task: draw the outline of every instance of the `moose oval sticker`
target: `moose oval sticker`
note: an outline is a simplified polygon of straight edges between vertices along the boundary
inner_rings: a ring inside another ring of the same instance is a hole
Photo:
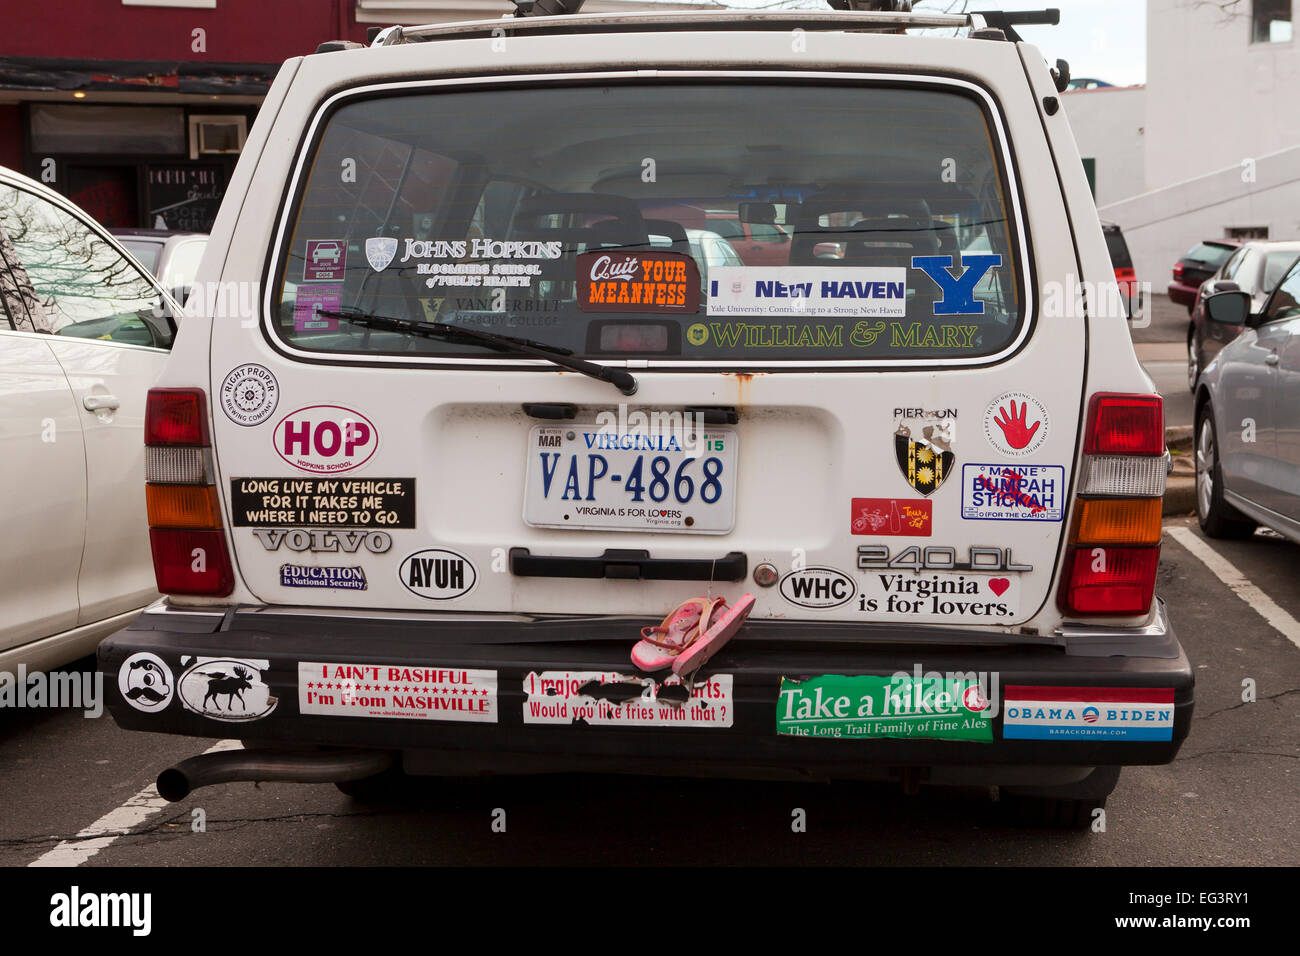
[[[265,717],[275,709],[279,699],[270,696],[270,688],[261,677],[269,662],[234,659],[204,658],[191,666],[183,673],[178,683],[178,694],[185,708],[195,713],[220,721],[237,722],[256,720]]]

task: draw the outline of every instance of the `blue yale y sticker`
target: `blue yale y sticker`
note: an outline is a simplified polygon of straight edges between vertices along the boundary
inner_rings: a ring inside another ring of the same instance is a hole
[[[975,299],[973,294],[976,285],[990,270],[1001,265],[1001,256],[996,254],[962,255],[962,272],[956,279],[949,271],[954,265],[953,256],[914,256],[911,261],[912,267],[923,271],[942,291],[943,297],[934,303],[933,315],[984,315],[984,303]]]
[[[292,564],[285,564],[280,567],[281,586],[290,587],[325,588],[355,590],[364,590],[368,587],[363,567],[326,567]]]

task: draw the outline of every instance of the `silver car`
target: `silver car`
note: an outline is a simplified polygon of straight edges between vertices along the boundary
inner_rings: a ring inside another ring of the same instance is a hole
[[[1196,449],[1197,511],[1202,529],[1211,537],[1246,537],[1263,524],[1300,543],[1300,260],[1291,265],[1258,311],[1252,311],[1252,295],[1245,291],[1223,291],[1205,299],[1207,316],[1214,323],[1245,326],[1241,334],[1224,346],[1200,376],[1196,392]]]

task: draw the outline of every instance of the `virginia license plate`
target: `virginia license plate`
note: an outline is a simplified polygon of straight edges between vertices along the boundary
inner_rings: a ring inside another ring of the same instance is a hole
[[[535,426],[529,433],[524,511],[525,523],[539,527],[615,531],[725,533],[734,525],[737,448],[736,432],[725,429],[710,429],[696,435],[674,431],[661,434],[622,433],[592,425],[563,426]]]

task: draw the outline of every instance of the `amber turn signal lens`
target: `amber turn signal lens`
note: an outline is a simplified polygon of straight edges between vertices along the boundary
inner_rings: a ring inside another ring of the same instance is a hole
[[[215,486],[172,485],[148,483],[146,487],[147,510],[149,525],[154,528],[221,529],[222,525]]]
[[[1162,498],[1139,498],[1135,499],[1086,499],[1078,501],[1077,523],[1073,541],[1076,545],[1127,545],[1132,546],[1155,545],[1160,542],[1161,532]]]

